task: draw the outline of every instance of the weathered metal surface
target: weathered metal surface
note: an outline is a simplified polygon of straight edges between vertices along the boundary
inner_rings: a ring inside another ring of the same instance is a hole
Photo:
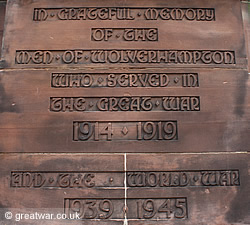
[[[65,83],[65,73],[61,70],[35,70],[1,71],[1,93],[2,99],[1,110],[2,114],[1,121],[1,152],[138,152],[198,152],[247,151],[249,144],[249,89],[247,72],[242,70],[215,70],[187,69],[169,70],[164,69],[155,71],[158,75],[158,79],[149,81],[154,85],[160,84],[160,74],[166,74],[163,82],[167,84],[163,87],[154,87],[150,86],[128,87],[129,79],[129,74],[126,80],[127,86],[109,87],[108,75],[114,72],[117,79],[119,79],[119,71],[107,73],[102,71],[97,71],[93,74],[89,71],[74,71],[74,76],[78,81],[82,78],[81,82],[68,82],[68,86],[60,87]],[[95,86],[83,86],[84,82],[89,83],[93,78]],[[146,69],[143,78],[154,71]],[[53,82],[55,73],[61,78]],[[139,71],[129,71],[130,74],[136,75]],[[89,77],[84,81],[83,78],[87,73]],[[55,82],[59,87],[53,87]],[[97,81],[102,78],[101,84]],[[169,78],[169,83],[165,82]]]
[[[138,204],[133,206],[128,212],[128,216],[138,216],[145,221],[134,221],[130,224],[210,224],[208,225],[217,224],[250,224],[249,175],[250,176],[249,154],[222,154],[153,154],[149,155],[135,154],[131,154],[127,155],[127,171],[128,199],[133,198],[138,198]],[[142,201],[139,199],[146,199]]]
[[[149,155],[141,154],[114,155],[80,154],[72,156],[65,154],[58,155],[12,154],[1,157],[1,198],[0,202],[2,212],[11,211],[15,216],[19,213],[30,213],[39,212],[64,213],[69,217],[77,212],[81,218],[76,222],[90,224],[110,224],[124,222],[125,218],[131,224],[212,224],[248,224],[250,220],[249,213],[249,153],[223,153],[219,154],[153,154]],[[109,183],[104,187],[97,186],[99,183]],[[52,185],[56,179],[57,186]],[[107,174],[110,176],[99,176]],[[85,185],[80,187],[79,183]],[[126,161],[126,166],[122,163]]]
[[[4,1],[0,1],[0,58],[1,56],[2,42],[3,34],[4,26],[5,16],[6,2]]]
[[[65,214],[69,217],[78,211],[80,218],[79,223],[83,218],[84,224],[123,224],[116,220],[125,218],[123,210],[124,204],[124,161],[123,156],[119,155],[46,155],[30,155],[12,154],[10,155],[1,156],[1,172],[0,176],[1,184],[0,188],[1,190],[1,216],[4,217],[5,212],[12,211],[13,220],[5,220],[1,217],[1,221],[14,223],[19,221],[21,213],[53,213],[54,217],[58,214]],[[25,220],[24,217],[21,221],[27,225],[28,222],[38,224],[42,221],[38,219]],[[55,219],[52,224],[56,223],[60,221]],[[68,220],[61,220],[62,224]],[[101,219],[102,221],[97,222],[96,219]],[[110,221],[112,218],[114,222]],[[47,222],[46,220],[41,220]]]
[[[250,191],[249,140],[250,127],[249,78],[247,67],[244,33],[240,0],[195,0],[191,1],[179,0],[97,1],[63,0],[52,1],[8,0],[0,76],[0,221],[4,224],[14,224],[18,222],[28,224],[52,224],[122,225],[161,225],[165,224],[212,225],[250,224]],[[42,220],[23,217],[49,212],[55,215],[63,213],[67,219]],[[70,219],[76,212],[78,216],[75,220]]]
[[[119,7],[115,1],[82,1],[76,0],[68,2],[61,0],[51,2],[47,0],[32,1],[10,0],[8,4],[8,12],[6,16],[6,24],[2,66],[7,68],[48,67],[114,67],[191,67],[224,67],[229,68],[246,67],[246,54],[243,46],[244,40],[241,14],[240,1],[232,0],[210,1],[194,1],[190,3],[182,0],[174,1],[131,1],[119,2]]]
[[[250,2],[248,1],[242,1],[241,4],[242,10],[243,24],[246,44],[247,55],[248,61],[248,71],[250,71],[250,48],[249,44],[250,40]]]

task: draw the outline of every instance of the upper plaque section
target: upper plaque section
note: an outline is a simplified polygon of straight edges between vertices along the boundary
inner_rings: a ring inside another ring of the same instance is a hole
[[[148,0],[143,0],[134,1],[130,0],[117,3],[110,0],[104,1],[98,0],[94,1],[80,0],[67,1],[61,0],[56,1],[42,0],[38,1],[18,0],[10,0],[8,3],[3,48],[3,54],[0,66],[6,68],[70,67],[153,67],[210,67],[241,68],[246,66],[245,48],[241,45],[244,41],[240,4],[239,0],[209,0],[188,2],[183,0],[172,1],[168,0],[163,1],[159,0],[152,1]]]

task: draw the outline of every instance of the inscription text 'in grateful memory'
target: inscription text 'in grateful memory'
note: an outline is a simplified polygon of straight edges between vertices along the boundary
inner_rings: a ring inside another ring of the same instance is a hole
[[[33,19],[34,21],[67,20],[79,21],[82,20],[162,20],[166,21],[170,20],[177,21],[215,21],[215,8],[180,8],[176,7],[172,8],[166,7],[154,7],[150,8],[144,7],[128,7],[124,8],[118,7],[95,7],[91,8],[85,7],[74,7],[70,8],[34,8]]]

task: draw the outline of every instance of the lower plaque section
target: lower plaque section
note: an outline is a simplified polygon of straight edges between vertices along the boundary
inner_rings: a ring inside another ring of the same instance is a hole
[[[120,154],[76,154],[72,155],[66,154],[9,154],[0,156],[0,224],[54,224],[58,225],[65,224],[110,225],[122,225],[124,216],[124,181],[125,177],[124,168],[124,156]],[[113,203],[118,201],[118,205]],[[80,215],[82,209],[84,212]]]
[[[249,163],[250,157],[248,153],[193,154],[118,154],[14,154],[0,154],[0,224],[57,224],[120,225],[163,225],[167,224],[194,225],[213,225],[250,224],[250,167]]]
[[[127,183],[128,209],[129,225],[163,225],[167,224],[182,225],[215,225],[250,224],[250,163],[250,155],[247,153],[222,153],[220,154],[128,154],[126,158],[127,162],[127,168],[126,179]],[[131,202],[130,199],[137,199]]]

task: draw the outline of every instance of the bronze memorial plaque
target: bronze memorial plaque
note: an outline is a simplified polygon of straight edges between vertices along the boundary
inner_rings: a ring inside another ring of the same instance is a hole
[[[246,25],[242,18],[242,0],[109,0],[7,0],[6,9],[1,8],[0,25],[4,23],[3,34],[0,65],[0,224],[57,224],[116,225],[227,225],[250,224],[250,158],[249,154],[250,136],[250,90],[247,48],[245,33]]]
[[[124,216],[124,160],[122,155],[75,155],[71,156],[65,155],[26,155],[10,154],[12,155],[2,157],[0,165],[1,169],[1,219],[5,222],[9,221],[4,219],[5,213],[11,212],[14,216],[11,224],[15,224],[19,222],[22,224],[40,224],[46,222],[46,224],[67,224],[76,222],[91,225],[101,224],[106,225],[110,224],[123,225],[122,220]],[[45,219],[44,222],[40,222],[43,215]],[[29,213],[30,217],[25,217],[24,215]]]
[[[131,211],[128,210],[128,218],[136,218],[137,221],[131,221],[131,225],[148,224],[191,224],[207,224],[211,225],[216,224],[220,225],[229,224],[249,224],[249,206],[250,202],[249,193],[249,162],[250,158],[243,153],[227,154],[223,153],[219,155],[211,154],[204,154],[200,155],[194,154],[168,154],[170,155],[162,154],[143,155],[129,154],[127,157],[127,177],[128,199],[128,207]],[[130,198],[137,198],[137,204],[131,203]],[[143,223],[138,220],[143,219]]]
[[[6,152],[91,152],[204,152],[247,151],[249,141],[249,106],[246,95],[249,91],[246,83],[248,75],[246,71],[233,69],[227,70],[215,70],[203,69],[197,73],[197,69],[177,69],[169,68],[155,74],[153,69],[146,69],[142,71],[126,69],[125,73],[114,70],[93,72],[89,70],[74,70],[70,72],[61,70],[23,70],[13,71],[6,70],[1,73],[1,79],[3,98],[1,126],[0,132],[4,137],[1,142],[1,151]]]

